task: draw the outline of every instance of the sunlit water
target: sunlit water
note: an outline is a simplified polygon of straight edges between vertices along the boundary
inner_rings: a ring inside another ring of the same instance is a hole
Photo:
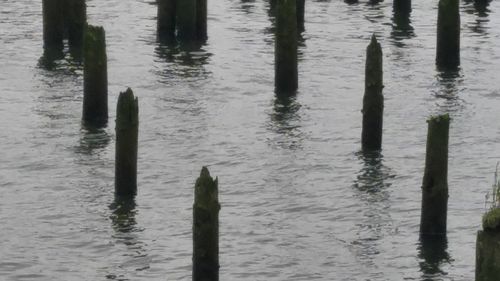
[[[82,89],[82,68],[66,58],[49,71],[37,65],[42,52],[42,21],[40,0],[3,0],[0,9],[0,189],[0,280],[191,280],[191,223],[194,182],[203,164],[220,180],[220,244],[221,280],[473,280],[475,264],[475,241],[496,163],[500,158],[500,128],[498,120],[500,104],[500,4],[494,0],[485,12],[477,12],[472,3],[462,2],[462,67],[458,75],[439,75],[434,66],[437,1],[431,0],[414,1],[410,31],[393,23],[392,2],[348,4],[338,0],[306,1],[306,28],[300,48],[299,91],[295,99],[277,100],[273,92],[273,22],[266,0],[209,0],[209,41],[200,51],[191,54],[159,45],[156,41],[156,7],[153,1],[88,0],[89,23],[105,26],[108,46],[110,122],[105,130],[87,131],[81,125]],[[448,112],[453,118],[450,131],[448,240],[422,248],[418,238],[420,203],[427,126],[425,120],[432,114]],[[114,202],[114,120],[117,95],[128,86],[133,88],[140,101],[139,192],[134,204]],[[364,155],[359,152],[365,52],[371,33],[377,34],[384,51],[385,89],[384,141],[382,155]]]

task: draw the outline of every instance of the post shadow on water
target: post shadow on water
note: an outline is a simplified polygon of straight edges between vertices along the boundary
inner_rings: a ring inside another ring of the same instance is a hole
[[[420,260],[419,264],[421,273],[422,273],[421,280],[424,281],[432,281],[437,280],[436,278],[442,277],[448,274],[442,270],[442,265],[451,261],[451,259],[447,251],[448,243],[446,235],[432,235],[430,236],[421,236],[419,240],[418,249],[418,256]]]

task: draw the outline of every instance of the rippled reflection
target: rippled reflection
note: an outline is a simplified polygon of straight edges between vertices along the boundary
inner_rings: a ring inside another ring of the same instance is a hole
[[[490,1],[486,0],[465,0],[464,3],[466,4],[465,8],[465,12],[469,14],[473,14],[476,13],[480,17],[487,17],[489,12],[491,12],[488,8],[490,4]]]
[[[273,111],[270,115],[271,120],[270,125],[271,130],[278,134],[277,144],[282,147],[292,149],[297,149],[302,147],[303,132],[301,131],[299,110],[301,106],[296,100],[296,96],[283,96],[277,95],[273,105]]]
[[[451,113],[458,111],[464,106],[464,101],[460,98],[459,93],[460,95],[459,86],[462,84],[463,80],[462,74],[460,70],[452,71],[440,71],[437,75],[437,84],[434,88],[433,93],[434,97],[438,98],[437,102],[438,108],[438,114]]]
[[[445,236],[438,236],[434,237],[422,237],[419,244],[418,249],[419,254],[418,256],[421,260],[419,264],[422,275],[421,281],[430,281],[439,280],[435,278],[443,277],[448,274],[442,270],[441,267],[444,263],[449,263],[450,257],[447,251],[448,244]]]
[[[92,154],[96,150],[100,150],[104,149],[109,145],[111,138],[105,129],[99,128],[95,128],[84,126],[81,130],[79,144],[77,148],[77,152],[88,155]]]
[[[205,51],[202,44],[194,43],[192,45],[164,44],[159,44],[155,49],[155,54],[161,61],[168,63],[161,69],[156,71],[157,75],[165,79],[159,82],[170,82],[172,79],[177,80],[177,78],[197,78],[206,79],[211,74],[204,67],[208,62],[211,56],[211,54]]]
[[[356,237],[352,244],[356,251],[355,252],[361,262],[366,266],[375,266],[374,260],[380,252],[379,248],[380,240],[386,235],[385,231],[391,230],[392,220],[389,211],[389,194],[386,189],[391,185],[387,180],[394,177],[390,173],[389,169],[383,165],[383,155],[379,152],[364,152],[360,151],[358,156],[362,163],[362,167],[358,174],[353,186],[357,190],[356,197],[361,201],[361,208],[363,217],[357,223],[358,230],[356,233]]]
[[[393,38],[396,46],[399,47],[406,47],[400,41],[414,37],[414,29],[411,24],[411,13],[406,13],[395,10],[393,12],[393,16],[392,20],[393,22],[391,34],[391,38]]]
[[[135,199],[133,198],[125,198],[117,197],[114,202],[109,206],[112,211],[111,219],[112,221],[112,225],[114,230],[119,233],[131,233],[137,230],[136,227],[137,223],[135,217],[137,213]],[[118,235],[117,238],[119,239],[123,239],[125,243],[131,242],[127,240],[134,240],[133,237],[126,236],[122,236]]]

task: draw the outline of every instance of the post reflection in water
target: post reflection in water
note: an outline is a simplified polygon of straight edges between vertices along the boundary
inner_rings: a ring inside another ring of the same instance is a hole
[[[396,47],[405,47],[405,45],[399,42],[405,39],[409,39],[415,36],[413,27],[411,24],[411,13],[407,13],[394,10],[393,12],[393,16],[392,20],[393,22],[391,34],[391,38],[394,40]]]
[[[302,147],[303,134],[301,130],[299,110],[301,106],[296,100],[295,94],[290,96],[277,94],[274,101],[273,107],[273,111],[270,115],[271,122],[270,123],[270,129],[278,134],[276,141],[277,145],[282,147],[294,150]]]
[[[436,278],[442,277],[448,274],[442,270],[442,265],[450,261],[450,257],[447,251],[448,244],[446,236],[426,236],[420,238],[418,249],[418,256],[421,260],[419,264],[422,275],[421,280],[424,281],[428,281],[441,280]]]
[[[80,137],[79,144],[77,148],[77,152],[84,154],[89,155],[93,154],[95,150],[103,150],[109,145],[111,138],[107,132],[105,128],[94,128],[82,125],[82,128],[80,133]]]
[[[136,207],[135,198],[130,198],[120,197],[116,196],[114,202],[110,205],[110,209],[112,213],[111,217],[113,229],[118,233],[131,233],[135,231],[137,223],[135,217],[137,212]],[[123,239],[125,243],[129,240],[131,240],[131,237],[116,235],[117,239]]]
[[[187,45],[183,45],[172,43],[165,44],[160,42],[155,49],[155,54],[161,61],[170,64],[155,72],[157,75],[163,78],[160,82],[166,82],[176,78],[200,78],[198,79],[208,78],[210,72],[206,70],[204,66],[208,64],[211,54],[204,49],[204,45],[200,43],[194,43]]]
[[[362,162],[362,166],[353,185],[355,189],[355,195],[359,200],[362,214],[357,225],[358,229],[356,232],[352,245],[355,253],[362,264],[368,267],[376,267],[376,257],[380,254],[379,245],[382,238],[392,231],[393,225],[389,210],[390,204],[387,188],[391,186],[390,179],[394,177],[391,173],[390,169],[383,165],[383,155],[378,151],[373,151],[367,152],[361,151],[357,153],[358,159]]]

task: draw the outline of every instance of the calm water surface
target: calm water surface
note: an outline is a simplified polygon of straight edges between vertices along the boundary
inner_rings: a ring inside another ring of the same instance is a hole
[[[0,253],[0,280],[191,280],[191,223],[194,182],[202,165],[208,165],[213,175],[219,176],[221,209],[221,280],[474,280],[475,237],[484,209],[484,198],[491,185],[496,162],[500,159],[500,128],[497,121],[500,104],[500,4],[494,0],[486,11],[478,12],[470,2],[462,1],[462,69],[455,75],[437,73],[434,64],[437,1],[429,0],[415,1],[410,26],[394,23],[391,0],[372,6],[363,1],[352,6],[338,0],[306,1],[306,28],[300,48],[299,91],[296,97],[288,100],[277,99],[273,92],[273,21],[266,0],[209,0],[209,41],[200,51],[189,53],[159,45],[155,39],[156,7],[153,1],[88,0],[89,23],[105,26],[108,44],[110,123],[104,130],[86,130],[81,126],[82,68],[68,58],[57,62],[51,71],[37,65],[42,53],[42,21],[40,0],[2,0],[0,11],[0,133],[2,156],[0,163]],[[449,184],[450,188],[448,240],[434,245],[419,245],[418,232],[427,117],[439,113],[450,113],[453,119],[450,134]],[[134,203],[114,202],[114,120],[117,95],[127,87],[132,87],[140,100],[139,193]],[[365,52],[371,33],[378,35],[384,51],[385,85],[384,148],[381,155],[364,155],[359,152]]]

